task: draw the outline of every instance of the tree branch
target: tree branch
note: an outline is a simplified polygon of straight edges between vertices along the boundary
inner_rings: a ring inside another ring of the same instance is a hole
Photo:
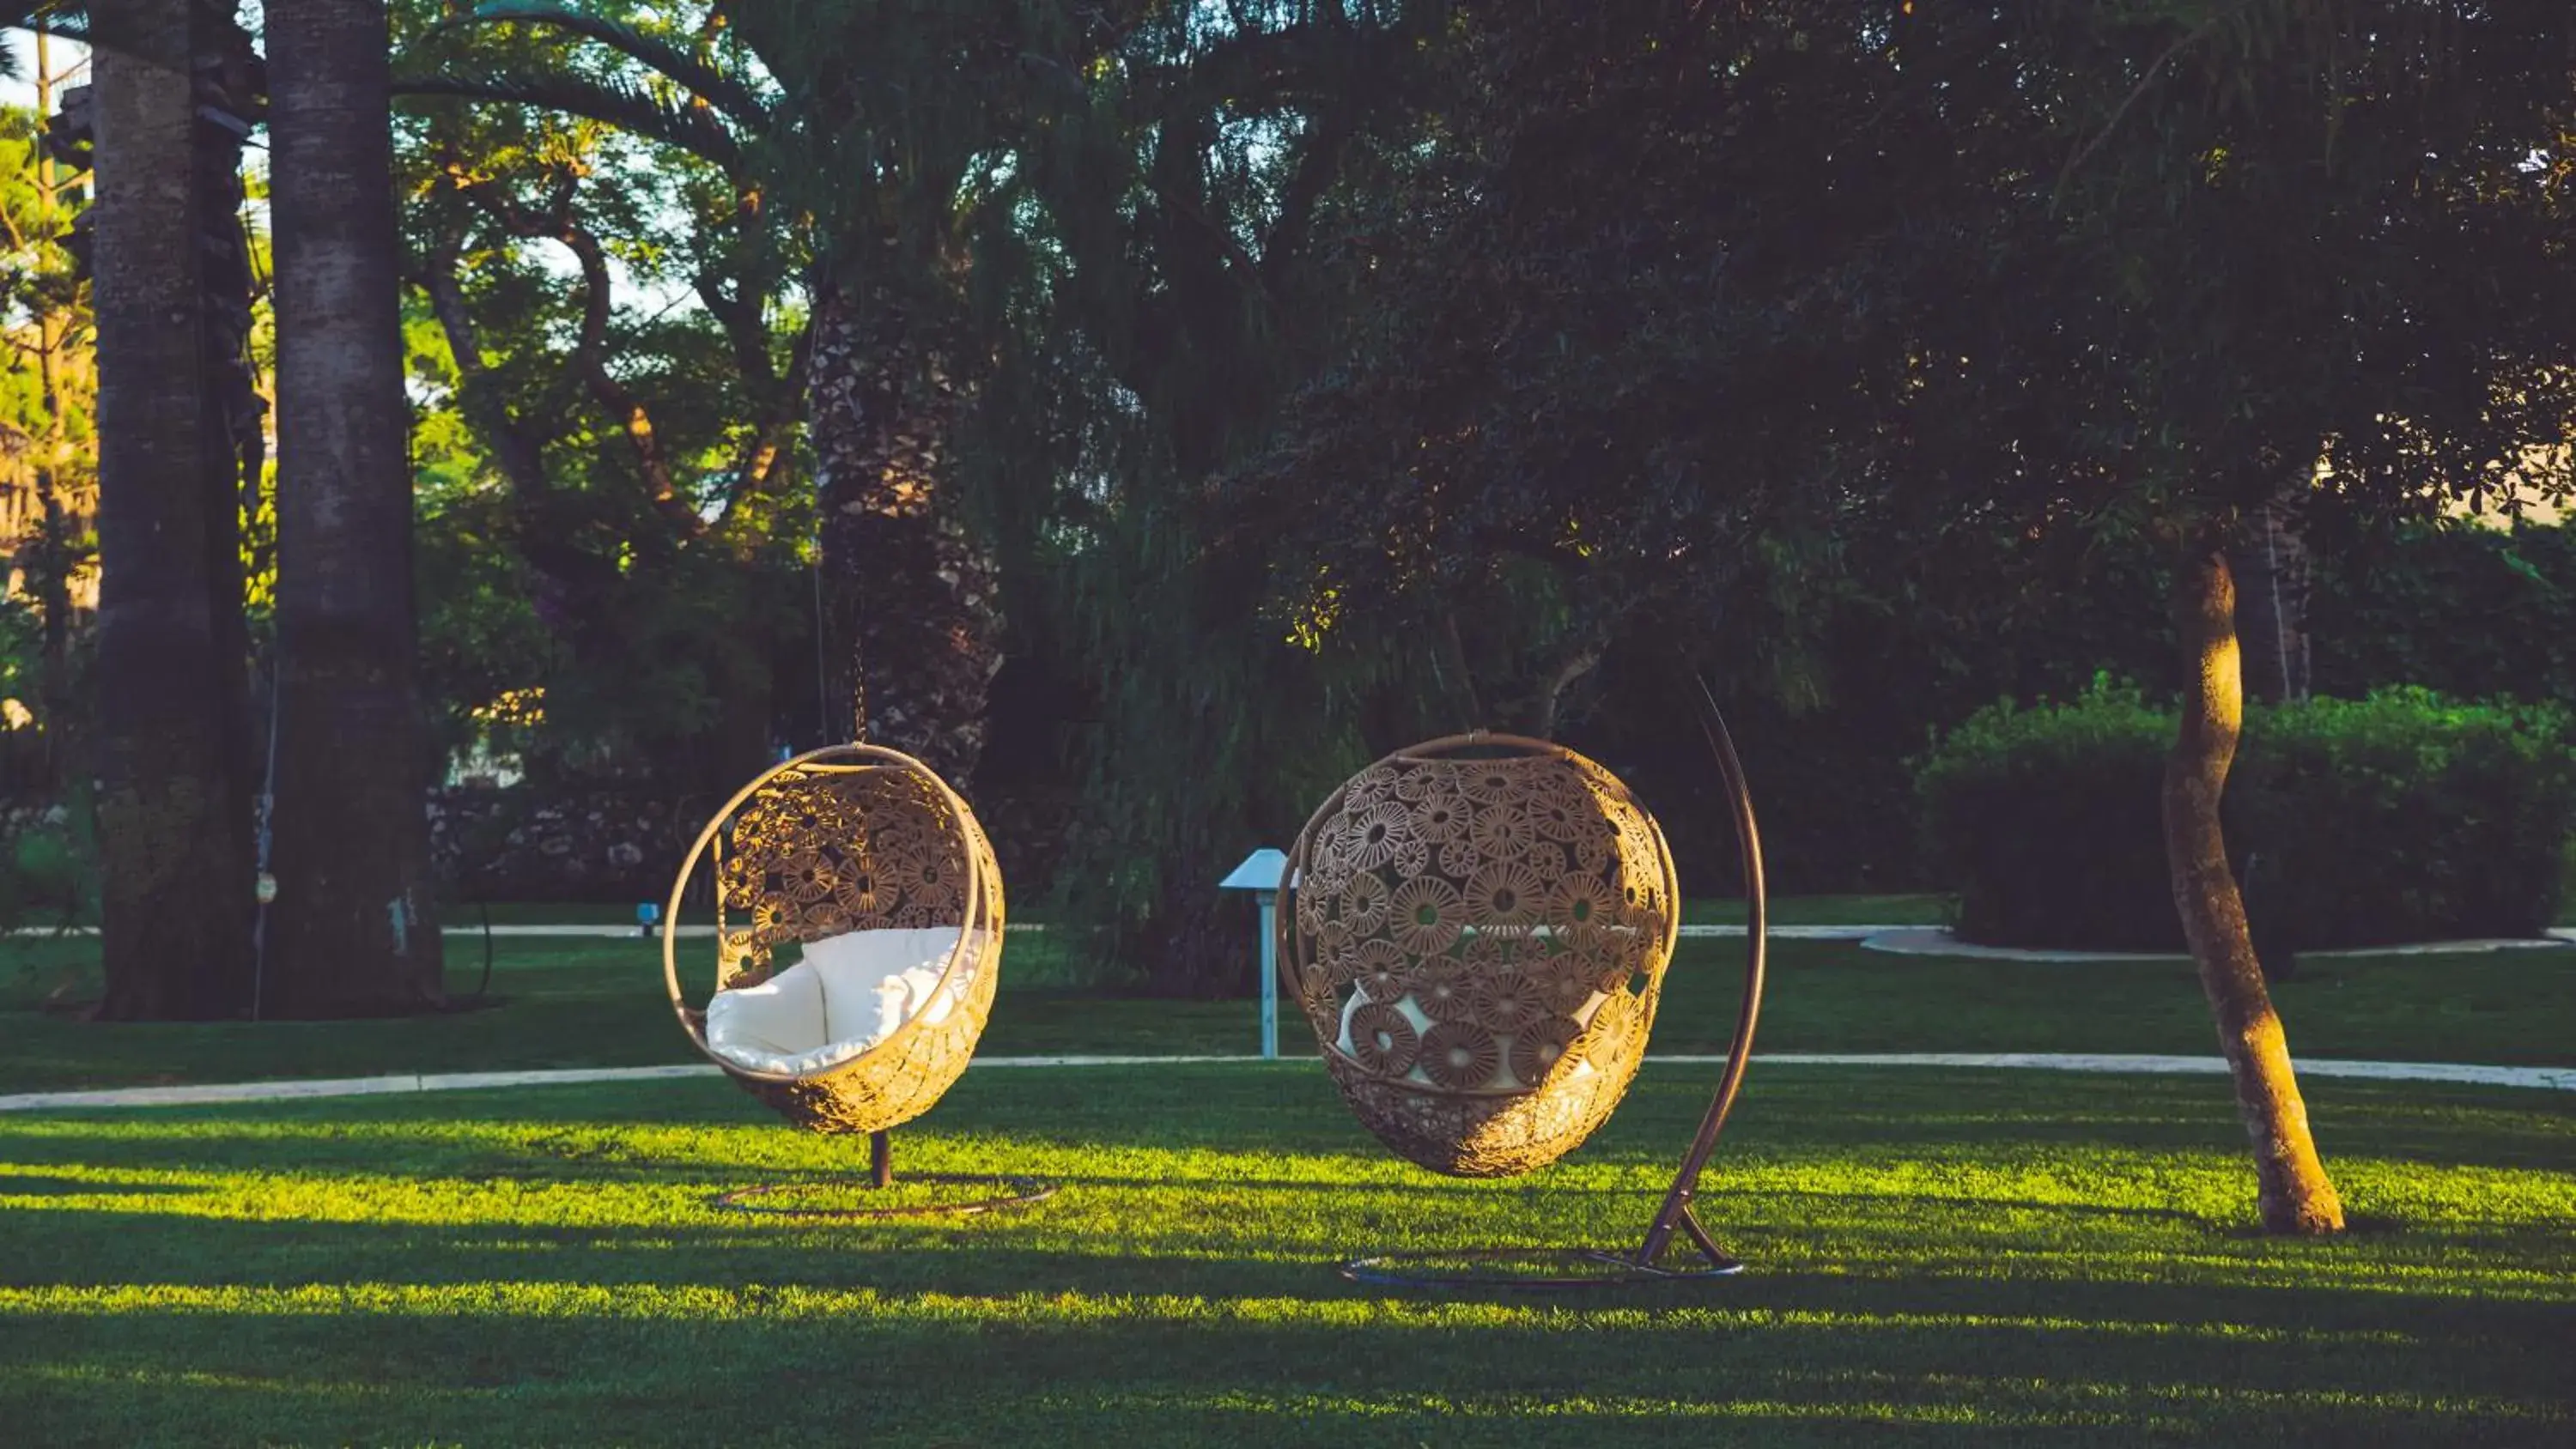
[[[479,337],[466,302],[459,275],[460,241],[449,236],[430,252],[420,280],[456,363],[460,380],[460,402],[469,422],[483,436],[501,472],[515,494],[529,500],[544,494],[550,485],[542,463],[541,443],[523,428],[494,390],[495,382],[482,358]]]
[[[693,290],[726,334],[741,376],[757,390],[774,386],[778,378],[770,353],[770,341],[760,304],[746,294],[749,288],[738,279],[733,293],[727,294],[712,270],[700,272],[693,282]]]
[[[789,368],[771,392],[772,405],[765,419],[757,424],[746,439],[733,472],[733,481],[715,525],[720,531],[731,520],[735,507],[746,497],[769,494],[780,475],[779,464],[787,454],[787,440],[801,414],[806,381],[809,374],[813,328],[809,320],[793,341]]]
[[[1265,290],[1276,286],[1281,273],[1303,250],[1315,207],[1330,181],[1349,135],[1347,128],[1337,120],[1319,120],[1284,194],[1277,219],[1263,243],[1260,264]]]
[[[543,211],[526,208],[488,184],[470,183],[460,187],[462,194],[516,236],[557,241],[572,251],[584,279],[583,320],[568,368],[585,381],[595,400],[619,422],[635,452],[653,507],[690,536],[704,531],[705,521],[679,492],[647,408],[606,366],[608,331],[613,312],[612,283],[605,252],[597,237],[571,217],[572,186],[569,181],[557,186]]]

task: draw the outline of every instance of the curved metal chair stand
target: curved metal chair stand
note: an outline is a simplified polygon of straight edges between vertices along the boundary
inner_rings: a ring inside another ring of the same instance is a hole
[[[964,800],[921,761],[878,745],[828,746],[778,763],[738,791],[704,827],[683,863],[662,919],[662,955],[669,1002],[694,1047],[743,1089],[809,1132],[867,1135],[870,1149],[865,1191],[894,1185],[890,1131],[929,1110],[965,1069],[985,1026],[997,984],[1005,927],[1001,876],[991,845]],[[755,986],[773,977],[776,950],[877,929],[953,928],[956,936],[922,1005],[862,1053],[807,1069],[765,1070],[728,1057],[709,1043],[706,1011],[690,1006],[681,982],[677,946],[683,901],[703,860],[713,867],[718,991]],[[712,1205],[736,1211],[804,1217],[865,1218],[971,1214],[1042,1200],[1056,1187],[1025,1177],[938,1174],[906,1179],[963,1190],[923,1202],[867,1207],[804,1205],[799,1199],[818,1190],[849,1191],[851,1180],[761,1183],[717,1194]]]
[[[1738,755],[1711,692],[1700,682],[1701,726],[1728,791],[1742,860],[1747,922],[1744,987],[1728,1060],[1706,1113],[1642,1240],[1629,1248],[1470,1248],[1453,1251],[1386,1253],[1351,1259],[1340,1268],[1346,1279],[1374,1286],[1441,1289],[1576,1289],[1667,1284],[1727,1277],[1742,1271],[1745,1264],[1724,1250],[1693,1213],[1698,1187],[1740,1089],[1751,1052],[1764,984],[1767,949],[1767,899],[1758,828]],[[1645,1031],[1636,1030],[1634,1053],[1615,1072],[1618,1088],[1581,1115],[1588,1119],[1558,1151],[1568,1150],[1610,1113],[1643,1053]],[[1649,971],[1644,1011],[1650,1023],[1661,980],[1660,960]],[[1346,1073],[1328,1041],[1325,1055],[1339,1079]],[[1695,1256],[1673,1258],[1676,1238],[1685,1240]],[[1360,1098],[1353,1097],[1365,1123],[1378,1130]],[[1678,899],[1671,900],[1671,929],[1678,930]],[[1588,1031],[1568,1051],[1583,1051],[1591,1036]],[[1299,970],[1282,951],[1283,971]],[[1283,918],[1283,943],[1293,935]],[[1292,856],[1288,870],[1297,871],[1301,862]]]

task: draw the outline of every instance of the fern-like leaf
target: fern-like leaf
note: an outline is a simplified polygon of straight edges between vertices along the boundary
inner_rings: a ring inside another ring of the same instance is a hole
[[[498,71],[479,74],[396,75],[392,89],[396,97],[445,97],[530,106],[596,121],[690,152],[735,175],[743,166],[743,145],[733,131],[708,110],[684,102],[674,103],[634,86],[552,72],[524,73]]]
[[[587,13],[561,0],[485,0],[469,14],[442,23],[442,28],[513,23],[551,26],[602,43],[695,94],[749,131],[766,133],[774,123],[774,116],[749,79],[724,65],[622,22]]]

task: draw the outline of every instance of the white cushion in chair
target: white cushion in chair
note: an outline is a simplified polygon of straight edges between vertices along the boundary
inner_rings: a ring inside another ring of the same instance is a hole
[[[959,933],[951,927],[855,931],[804,944],[804,959],[759,985],[718,992],[709,1004],[705,1028],[708,1047],[723,1059],[754,1070],[802,1076],[849,1061],[874,1047],[917,1015],[932,1025],[944,1020],[967,987],[968,973],[962,969],[947,991],[938,989],[950,952],[959,945]],[[964,967],[975,957],[971,941]]]
[[[708,1003],[707,1034],[711,1045],[781,1057],[796,1055],[824,1045],[821,977],[800,963],[759,984],[720,992]]]
[[[855,931],[807,943],[803,953],[822,975],[828,1037],[836,1042],[881,1040],[926,1006],[960,934],[951,927]]]

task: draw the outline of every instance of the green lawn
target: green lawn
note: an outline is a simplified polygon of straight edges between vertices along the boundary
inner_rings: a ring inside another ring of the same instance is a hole
[[[503,939],[491,984],[502,1006],[428,1019],[320,1024],[102,1025],[39,1009],[56,991],[73,1000],[95,995],[96,941],[19,938],[0,943],[0,1092],[121,1084],[666,1063],[693,1059],[664,1002],[657,951],[645,942]],[[1777,941],[1760,1043],[1771,1051],[2046,1051],[2212,1053],[2215,1041],[2195,980],[2185,963],[2050,964],[1892,956],[1841,942]],[[2295,1052],[2323,1056],[2546,1065],[2576,1064],[2576,950],[2541,949],[2485,954],[2315,959],[2276,993]],[[981,1050],[1002,1055],[1090,1052],[1158,1054],[1238,1053],[1258,1049],[1252,1002],[1179,1002],[1112,998],[1010,983],[1045,975],[1044,936],[1014,936],[1005,961],[1005,986]],[[1683,941],[1654,1039],[1660,1051],[1721,1051],[1733,1026],[1742,942],[1724,938]],[[451,983],[462,994],[479,981],[480,947],[451,942]],[[1284,1051],[1311,1051],[1292,1009],[1281,1023]]]
[[[2207,1079],[1796,1068],[1758,1070],[1702,1200],[1710,1224],[1753,1265],[1740,1279],[1611,1295],[1402,1297],[1345,1285],[1331,1265],[1361,1249],[1621,1242],[1637,1232],[1702,1103],[1706,1071],[1651,1065],[1618,1118],[1567,1163],[1515,1183],[1454,1183],[1402,1166],[1360,1134],[1313,1065],[972,1072],[933,1116],[899,1136],[907,1166],[1043,1172],[1064,1184],[1058,1199],[1021,1213],[959,1222],[817,1227],[721,1214],[707,1195],[749,1177],[810,1175],[850,1161],[850,1142],[797,1135],[716,1080],[145,1113],[0,1116],[0,1421],[22,1445],[185,1443],[1278,1444],[2122,1443],[2565,1444],[2576,1441],[2568,1372],[2576,1345],[2576,1105],[2563,1095],[2318,1082],[2309,1091],[2318,1134],[2363,1230],[2338,1243],[2273,1242],[2250,1233],[2250,1176],[2224,1087]]]
[[[1772,923],[1782,925],[1947,925],[1952,898],[1939,892],[1774,897],[1769,903]],[[635,919],[633,905],[502,903],[485,907],[449,906],[449,925],[472,927],[482,920],[485,911],[494,924],[572,924],[631,925]],[[1746,916],[1740,898],[1716,897],[1685,902],[1684,920],[1693,923],[1741,923]],[[2563,894],[2562,924],[2576,925],[2576,850],[2569,851],[2569,882]]]
[[[1951,898],[1939,893],[1778,897],[1767,902],[1769,921],[1775,925],[1843,926],[1848,925],[1946,925],[1950,918]],[[1741,898],[1710,898],[1685,901],[1684,921],[1694,924],[1743,924],[1747,914]]]

